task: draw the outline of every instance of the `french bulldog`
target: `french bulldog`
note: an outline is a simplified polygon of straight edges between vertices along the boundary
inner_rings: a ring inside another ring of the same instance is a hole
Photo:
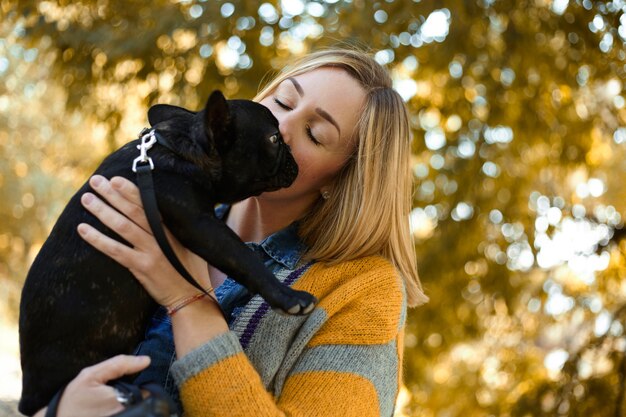
[[[149,154],[154,164],[153,177],[158,206],[164,224],[183,245],[241,284],[254,294],[260,294],[272,308],[291,314],[308,314],[317,300],[308,293],[294,290],[281,283],[264,266],[260,260],[225,223],[215,217],[214,208],[217,203],[231,203],[266,192],[289,186],[297,177],[298,167],[288,147],[280,135],[276,118],[261,104],[246,100],[227,100],[217,89],[210,96],[203,110],[196,112],[172,105],[157,105],[150,108],[148,118],[153,129],[169,143],[169,148],[155,143]],[[47,404],[56,392],[76,376],[81,369],[121,353],[131,353],[141,341],[150,319],[158,306],[127,269],[87,244],[75,231],[79,223],[88,223],[117,240],[123,240],[82,207],[80,199],[85,192],[95,192],[86,182],[68,203],[30,268],[21,296],[19,326],[21,362],[23,373],[23,389],[19,407],[21,413],[31,415]],[[131,167],[138,153],[138,139],[122,147],[107,157],[94,173],[106,177],[121,176],[137,182]]]

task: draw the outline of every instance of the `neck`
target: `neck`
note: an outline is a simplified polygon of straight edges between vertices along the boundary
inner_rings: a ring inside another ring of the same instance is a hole
[[[230,228],[245,242],[259,242],[274,233],[286,227],[303,216],[310,206],[311,203],[303,204],[302,199],[287,204],[284,199],[273,200],[262,195],[258,197],[252,197],[237,203],[232,206],[228,216],[227,223]]]

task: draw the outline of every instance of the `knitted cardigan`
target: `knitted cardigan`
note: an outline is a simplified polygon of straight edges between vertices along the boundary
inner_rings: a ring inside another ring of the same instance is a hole
[[[392,416],[402,374],[403,331],[406,314],[406,298],[403,284],[394,267],[381,257],[368,257],[331,266],[320,263],[301,265],[297,269],[276,275],[280,280],[296,289],[309,291],[319,299],[319,305],[307,316],[286,316],[275,312],[258,296],[252,297],[230,326],[230,331],[213,339],[173,363],[171,370],[179,388],[186,416]]]

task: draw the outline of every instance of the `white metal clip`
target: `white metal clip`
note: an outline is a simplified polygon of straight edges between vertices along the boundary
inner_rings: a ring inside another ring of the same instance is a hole
[[[141,144],[137,145],[137,147],[140,151],[140,155],[134,159],[132,167],[133,172],[137,172],[136,169],[138,163],[149,163],[151,171],[155,168],[151,158],[147,156],[147,152],[156,142],[156,137],[153,129],[149,131],[141,137]]]

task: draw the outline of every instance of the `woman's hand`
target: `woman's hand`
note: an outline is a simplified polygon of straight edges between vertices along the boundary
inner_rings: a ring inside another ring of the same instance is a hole
[[[82,370],[67,386],[61,398],[57,411],[58,417],[90,417],[109,416],[125,409],[116,398],[116,391],[105,383],[109,381],[141,371],[149,365],[151,359],[147,356],[139,356],[119,355]],[[44,408],[34,415],[36,417],[44,417],[46,409]]]
[[[81,237],[94,247],[130,270],[156,302],[164,306],[172,306],[181,300],[198,293],[198,290],[182,278],[165,257],[151,232],[136,185],[122,177],[115,177],[110,181],[100,175],[94,175],[89,182],[92,188],[105,199],[106,203],[92,193],[85,193],[81,198],[82,205],[107,226],[132,245],[130,247],[103,234],[88,224],[81,223],[77,229]],[[203,287],[207,288],[211,286],[206,262],[195,254],[185,248],[166,230],[168,239],[182,263]]]
[[[146,218],[138,188],[132,182],[120,177],[114,177],[109,181],[103,177],[97,175],[90,179],[90,185],[106,202],[91,193],[85,193],[81,199],[82,204],[104,224],[133,246],[130,247],[103,234],[91,226],[83,223],[78,226],[78,231],[82,238],[97,249],[129,269],[156,302],[164,306],[171,307],[199,292],[196,288],[183,279],[165,257],[151,232]],[[217,302],[213,299],[205,299],[189,305],[172,316],[176,352],[179,358],[217,335],[228,331],[228,327]],[[170,243],[184,266],[204,288],[211,287],[207,264],[204,260],[185,248],[166,230]]]

